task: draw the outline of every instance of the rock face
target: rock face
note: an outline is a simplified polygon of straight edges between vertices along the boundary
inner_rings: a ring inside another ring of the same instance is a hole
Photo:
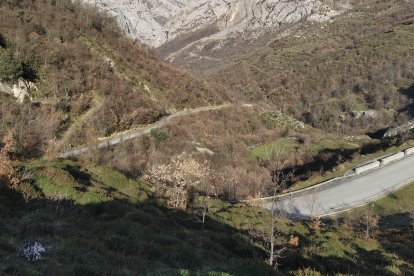
[[[37,90],[36,86],[32,82],[28,82],[21,79],[15,84],[11,85],[6,83],[0,82],[0,92],[4,92],[9,94],[16,98],[16,102],[23,103],[26,98],[32,101],[32,99],[30,95],[30,90]]]
[[[179,52],[185,50],[187,57],[209,59],[196,52],[207,46],[211,48],[210,51],[218,50],[223,46],[220,42],[211,46],[212,41],[238,40],[242,38],[247,41],[258,38],[259,36],[269,32],[275,32],[282,29],[288,24],[296,23],[303,20],[318,21],[325,21],[342,12],[348,7],[346,0],[337,1],[331,0],[83,0],[115,15],[127,35],[137,39],[154,48],[161,48],[160,52],[167,58],[174,60]],[[197,47],[191,48],[195,42]]]

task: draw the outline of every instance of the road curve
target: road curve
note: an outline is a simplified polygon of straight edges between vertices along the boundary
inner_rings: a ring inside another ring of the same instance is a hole
[[[86,153],[93,149],[101,149],[116,145],[122,142],[128,141],[142,136],[150,133],[152,129],[159,128],[166,126],[174,118],[197,113],[201,112],[224,109],[224,108],[237,107],[251,108],[255,105],[247,104],[241,104],[237,105],[227,104],[222,104],[224,105],[202,107],[191,109],[186,109],[165,117],[154,123],[145,127],[128,131],[114,136],[102,139],[102,142],[90,147],[83,147],[71,150],[61,154],[58,156],[62,159],[76,157]]]
[[[284,211],[290,218],[306,218],[318,216],[323,217],[362,206],[379,199],[413,182],[414,180],[414,154],[401,160],[365,174],[352,177],[342,184],[324,189],[310,189],[308,193],[290,197],[283,197],[277,200],[275,203],[269,202],[264,203],[264,207],[270,210],[274,209]]]

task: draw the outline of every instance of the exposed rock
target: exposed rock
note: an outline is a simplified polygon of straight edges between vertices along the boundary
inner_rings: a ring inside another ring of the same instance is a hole
[[[181,34],[203,29],[210,26],[215,26],[220,37],[224,38],[227,34],[237,32],[254,31],[277,27],[282,24],[296,22],[306,18],[313,21],[325,21],[338,14],[342,8],[334,3],[334,1],[320,0],[227,0],[140,0],[133,1],[126,0],[83,0],[88,3],[97,5],[101,9],[106,10],[115,15],[127,34],[153,47],[159,47],[167,41],[173,39]]]
[[[380,112],[376,110],[367,110],[365,111],[353,111],[351,112],[351,116],[357,119],[374,119],[379,117]]]
[[[30,101],[34,101],[33,100],[29,93],[30,93],[31,90],[37,90],[37,88],[34,83],[26,81],[19,79],[17,83],[12,85],[6,83],[0,82],[0,92],[4,92],[9,94],[16,98],[18,103],[23,103],[25,99],[26,98],[30,100]]]
[[[20,250],[19,255],[26,258],[29,261],[33,262],[38,261],[42,259],[42,254],[46,252],[46,250],[40,243],[36,242],[29,242]]]
[[[329,0],[198,0],[82,0],[85,2],[96,6],[116,16],[126,35],[135,38],[152,47],[161,49],[158,52],[169,60],[181,59],[181,54],[190,59],[207,60],[213,62],[219,60],[211,54],[223,48],[229,48],[221,41],[238,41],[246,46],[246,41],[253,41],[260,36],[270,32],[274,33],[285,28],[285,26],[305,20],[321,22],[328,20],[349,8],[348,0],[333,1]]]
[[[413,129],[414,129],[414,120],[412,120],[400,126],[393,128],[388,129],[384,135],[384,137],[394,137],[398,135],[409,131]]]
[[[207,148],[203,147],[196,147],[196,150],[200,153],[211,155],[214,155],[214,152]]]

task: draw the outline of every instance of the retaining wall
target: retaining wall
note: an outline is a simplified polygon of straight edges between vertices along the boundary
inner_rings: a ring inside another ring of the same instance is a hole
[[[399,152],[397,153],[384,158],[380,159],[381,165],[385,165],[390,163],[401,159],[405,156],[404,152]]]
[[[381,164],[380,161],[374,161],[374,162],[367,164],[366,165],[355,168],[355,173],[358,174],[380,167]]]
[[[412,148],[409,148],[404,151],[405,155],[409,155],[414,154],[414,147],[410,147]]]

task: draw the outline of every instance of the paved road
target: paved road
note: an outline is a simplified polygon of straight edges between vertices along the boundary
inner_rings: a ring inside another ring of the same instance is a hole
[[[401,160],[363,175],[352,177],[346,182],[339,185],[322,190],[317,188],[309,190],[309,193],[303,194],[296,197],[284,197],[276,202],[276,209],[285,211],[290,218],[303,218],[317,216],[325,216],[355,208],[376,200],[414,181],[414,154]],[[270,201],[264,204],[265,208],[272,210],[272,204]]]
[[[61,154],[58,158],[65,158],[76,157],[86,153],[95,148],[101,149],[106,148],[110,146],[116,145],[122,142],[131,140],[142,136],[150,133],[152,129],[164,127],[164,126],[168,125],[173,118],[197,113],[207,111],[218,110],[222,109],[236,106],[231,104],[224,104],[217,106],[210,106],[191,109],[183,110],[171,115],[165,117],[151,125],[138,129],[131,130],[111,137],[104,138],[102,142],[95,145],[91,147],[83,147],[71,150]],[[237,106],[247,108],[251,108],[254,106],[250,104],[241,104]]]

